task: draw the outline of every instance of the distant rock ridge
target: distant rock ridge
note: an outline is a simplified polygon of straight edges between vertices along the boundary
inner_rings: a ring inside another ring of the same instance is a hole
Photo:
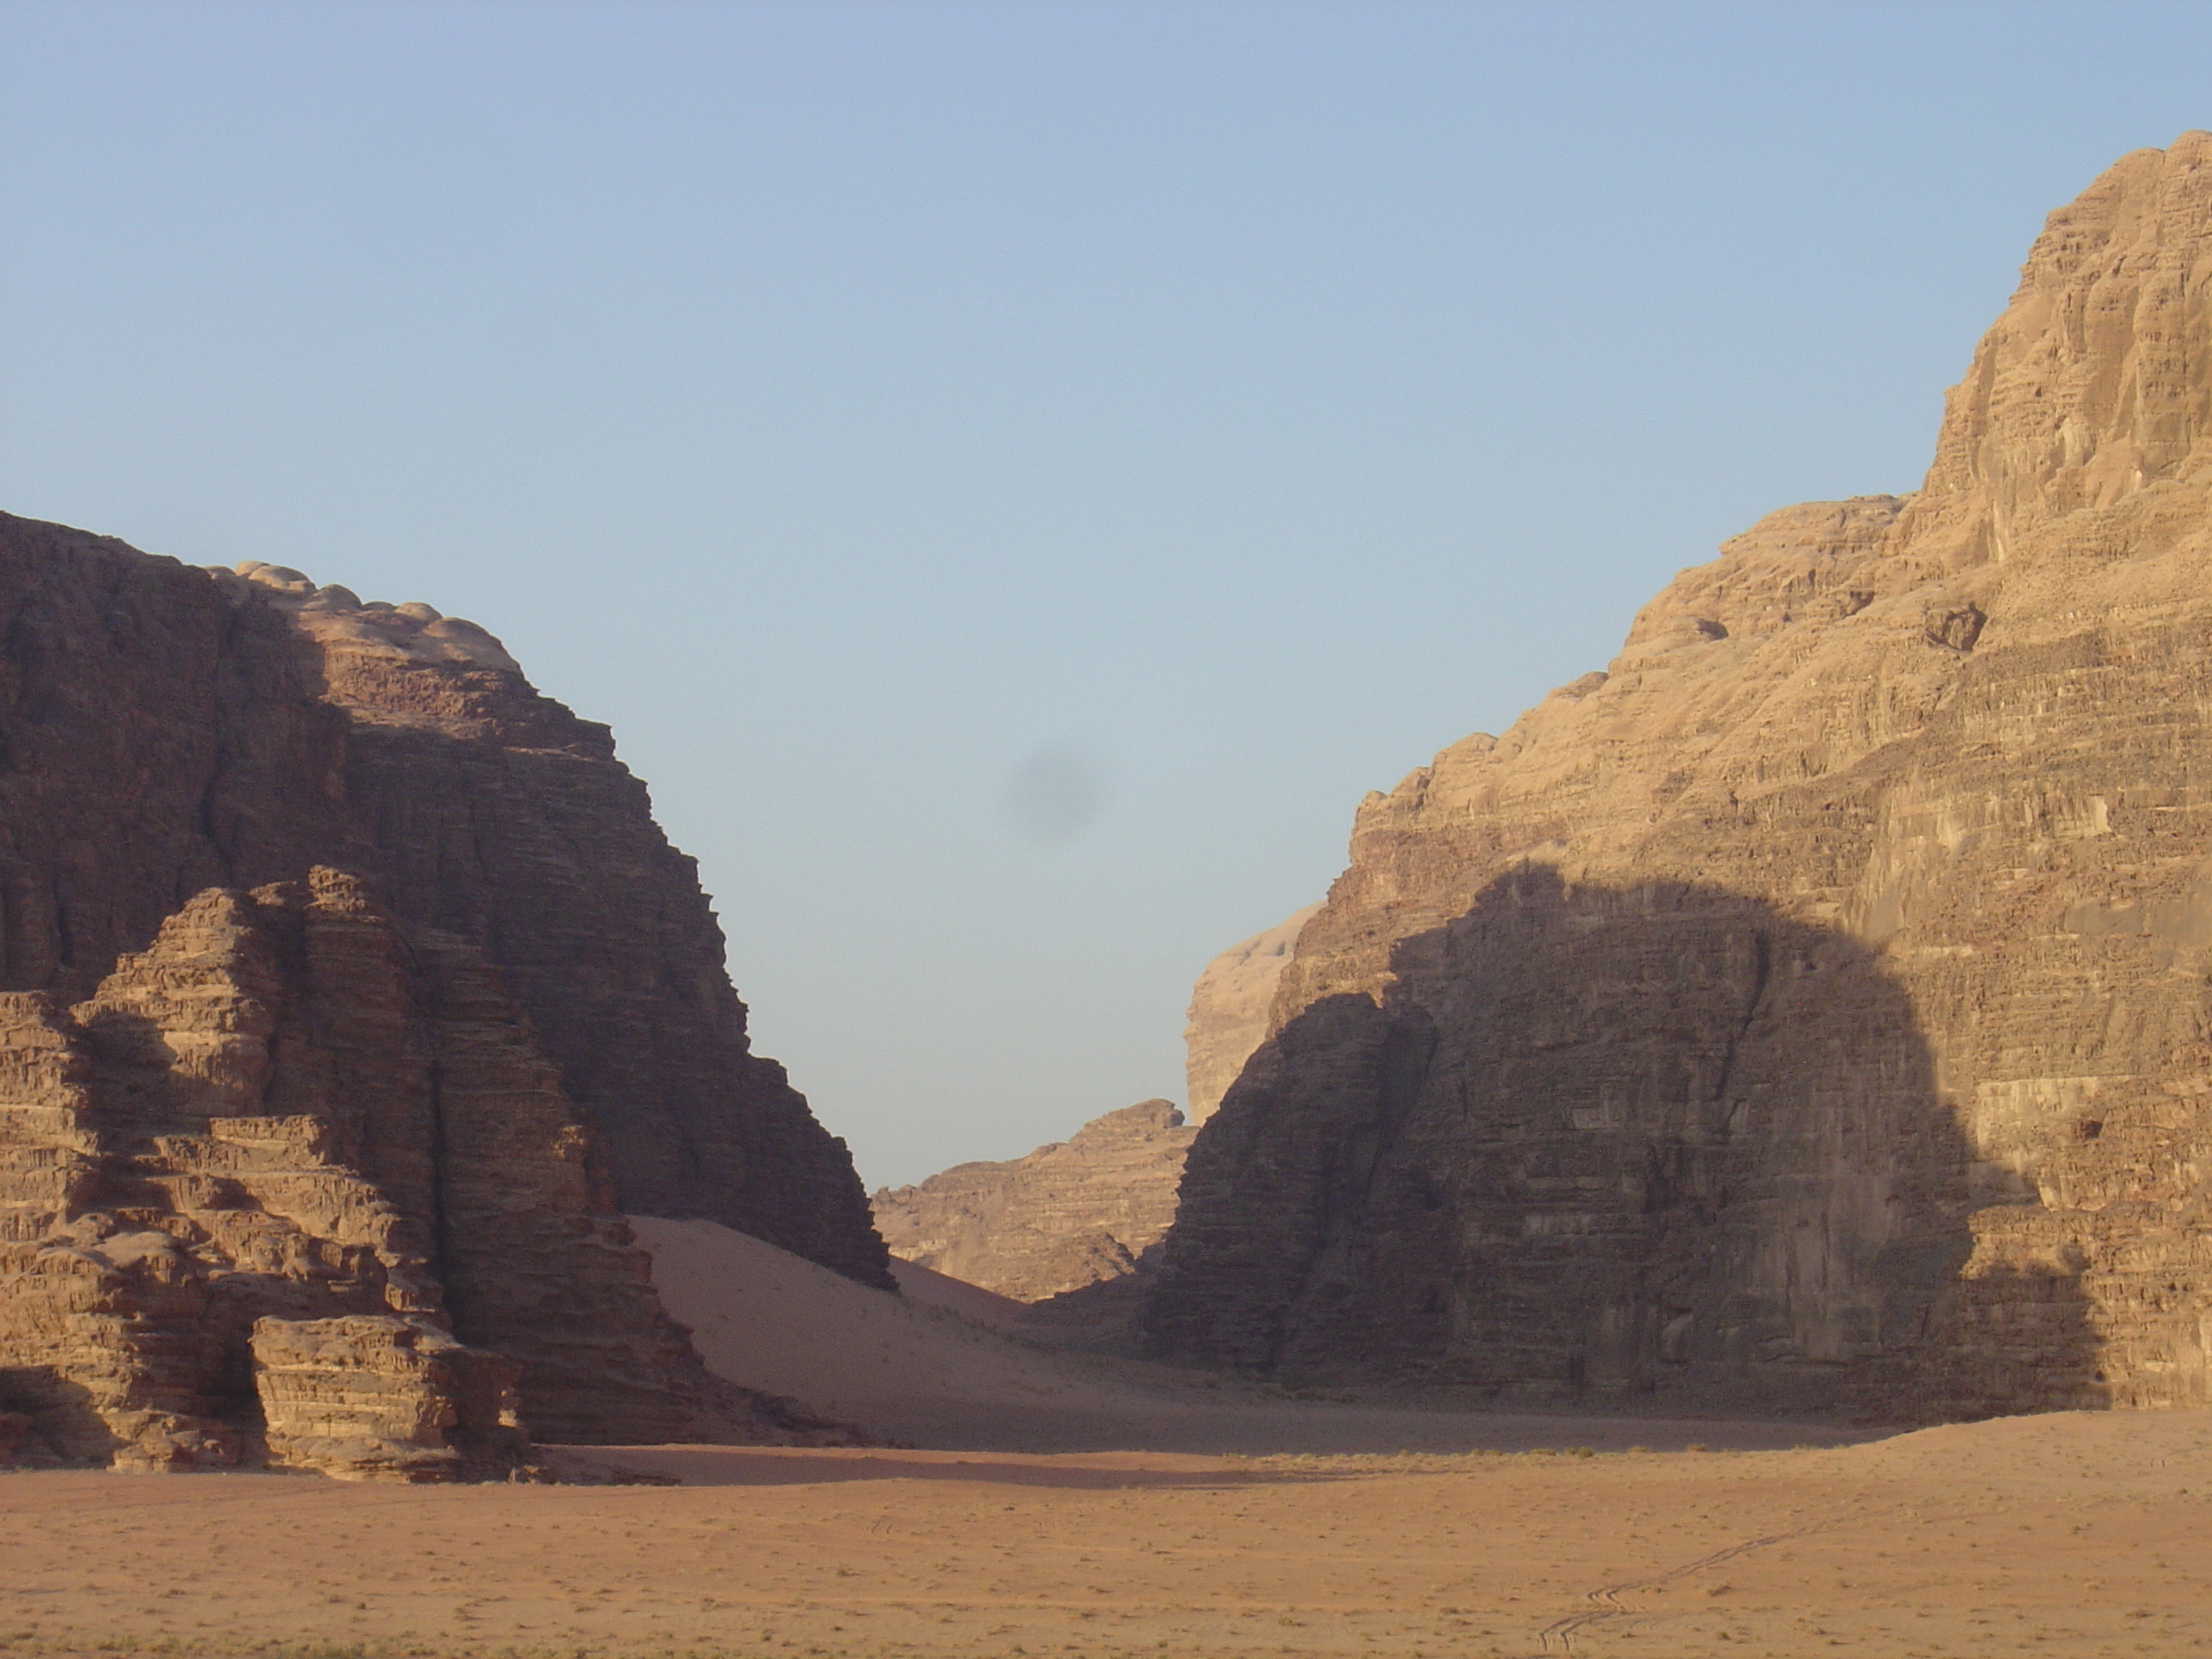
[[[1194,1133],[1171,1102],[1156,1099],[1109,1113],[1086,1124],[1066,1141],[1048,1144],[1017,1160],[958,1164],[916,1185],[878,1190],[872,1201],[878,1226],[896,1257],[1021,1302],[1030,1303],[1132,1273],[1172,1222],[1183,1154]]]
[[[1301,927],[1321,907],[1314,906],[1223,952],[1207,965],[1194,986],[1185,1035],[1192,1108],[1188,1116],[1164,1099],[1147,1102],[1093,1119],[1064,1143],[1051,1143],[1018,1160],[959,1164],[915,1186],[879,1189],[872,1200],[877,1225],[896,1258],[1030,1304],[1115,1285],[1110,1303],[1083,1297],[1050,1310],[1080,1324],[1103,1309],[1115,1325],[1126,1324],[1142,1290],[1141,1279],[1174,1217],[1183,1161],[1196,1129],[1264,1036],[1273,991]]]
[[[1920,1416],[2212,1400],[2212,1214],[2199,1173],[2212,1156],[2212,135],[2127,155],[2047,222],[2012,300],[1948,397],[1933,464],[1918,493],[1791,507],[1765,519],[1647,605],[1613,664],[1556,690],[1501,735],[1469,737],[1358,809],[1349,867],[1299,935],[1259,1048],[1197,1137],[1144,1321],[1154,1351],[1236,1365],[1407,1375],[1483,1385],[1510,1399],[1651,1390]]]
[[[758,1431],[755,1405],[714,1382],[657,1302],[619,1211],[713,1216],[872,1285],[892,1282],[843,1145],[821,1131],[775,1064],[750,1054],[710,909],[605,733],[532,690],[489,633],[422,606],[372,606],[275,566],[203,572],[81,532],[0,515],[0,1442],[17,1453],[174,1468],[269,1461],[366,1478],[438,1479],[516,1468],[531,1433],[580,1441]]]

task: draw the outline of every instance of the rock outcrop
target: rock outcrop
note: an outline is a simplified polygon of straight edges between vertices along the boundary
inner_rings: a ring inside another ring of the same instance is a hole
[[[1277,988],[1304,925],[1322,908],[1317,904],[1299,910],[1284,921],[1221,952],[1209,963],[1194,986],[1185,1030],[1188,1115],[1193,1127],[1204,1124],[1266,1035]]]
[[[958,1164],[917,1185],[878,1190],[872,1200],[877,1223],[892,1253],[901,1259],[1027,1304],[1131,1274],[1164,1236],[1175,1217],[1176,1189],[1185,1152],[1194,1133],[1171,1102],[1153,1099],[1105,1115],[1084,1126],[1068,1141],[1048,1144],[1017,1160]]]
[[[647,1267],[592,1165],[592,1144],[522,1017],[471,950],[448,938],[404,935],[350,876],[318,866],[303,885],[199,894],[167,921],[146,951],[125,955],[91,998],[64,1012],[40,992],[0,995],[0,1072],[9,1082],[0,1190],[8,1236],[0,1243],[0,1384],[58,1454],[138,1468],[218,1467],[265,1459],[347,1474],[427,1478],[512,1468],[526,1449],[520,1416],[556,1440],[688,1437],[705,1402],[684,1340],[649,1289]]]
[[[1300,935],[1261,1047],[1195,1142],[1146,1322],[1155,1349],[1236,1364],[1421,1374],[1521,1395],[1660,1389],[1923,1415],[2212,1401],[2212,135],[2127,156],[2047,223],[2012,301],[1948,398],[1934,463],[1919,493],[1787,508],[1752,528],[1647,605],[1610,668],[1559,689],[1501,737],[1472,736],[1359,809],[1348,869]]]
[[[208,572],[139,553],[112,539],[0,514],[0,989],[46,989],[76,1001],[194,892],[298,880],[318,862],[368,875],[398,921],[450,934],[479,949],[538,1032],[568,1093],[605,1140],[618,1203],[633,1212],[713,1218],[869,1283],[889,1285],[886,1261],[845,1146],[822,1130],[775,1063],[751,1054],[715,922],[690,860],[671,848],[652,819],[647,790],[616,758],[609,732],[535,692],[489,634],[422,605],[369,605],[277,566]]]
[[[748,1403],[716,1386],[659,1306],[621,1210],[713,1213],[868,1283],[888,1284],[887,1261],[842,1144],[823,1133],[773,1063],[752,1056],[691,864],[666,846],[605,733],[532,692],[489,635],[420,606],[371,606],[272,567],[198,571],[71,530],[0,517],[0,1431],[15,1453],[172,1468],[276,1460],[359,1477],[446,1478],[514,1468],[532,1431],[552,1440],[653,1440],[745,1430]]]
[[[895,1257],[1030,1304],[1090,1291],[1045,1311],[1074,1322],[1127,1326],[1157,1248],[1173,1220],[1183,1161],[1195,1131],[1265,1035],[1273,995],[1302,926],[1321,907],[1313,906],[1214,957],[1194,985],[1185,1035],[1191,1108],[1186,1115],[1164,1100],[1149,1101],[1093,1120],[1066,1142],[1048,1144],[1019,1160],[963,1164],[914,1186],[878,1190],[872,1201],[877,1224]]]

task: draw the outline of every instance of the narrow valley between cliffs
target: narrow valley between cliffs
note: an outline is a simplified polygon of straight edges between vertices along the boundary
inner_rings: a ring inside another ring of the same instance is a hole
[[[1186,1102],[1139,1101],[1012,1159],[966,1163],[872,1195],[781,1065],[755,1052],[712,904],[604,727],[540,694],[485,628],[260,562],[198,568],[64,526],[0,516],[0,1656],[416,1659],[1326,1656],[2167,1654],[2212,1646],[2212,133],[2125,155],[2050,219],[1947,406],[1922,488],[1782,508],[1665,586],[1609,662],[1359,803],[1346,866],[1322,899],[1216,957],[1190,998]]]

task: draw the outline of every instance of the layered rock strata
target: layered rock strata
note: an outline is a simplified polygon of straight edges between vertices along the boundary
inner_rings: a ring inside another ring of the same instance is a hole
[[[1017,1160],[958,1164],[917,1185],[878,1190],[872,1200],[877,1223],[892,1253],[900,1259],[1029,1304],[1133,1273],[1158,1243],[1173,1220],[1183,1158],[1194,1133],[1172,1103],[1153,1099],[1105,1115],[1084,1126],[1070,1140],[1048,1144]]]
[[[1420,1374],[1522,1395],[1661,1389],[1924,1415],[2212,1400],[2212,1220],[2201,1175],[2212,1152],[2212,136],[2125,158],[2047,223],[2013,299],[1948,400],[1935,461],[1919,493],[1792,507],[1765,520],[1647,605],[1609,669],[1561,687],[1499,737],[1472,736],[1359,809],[1348,869],[1300,935],[1260,1048],[1194,1144],[1146,1326],[1156,1350],[1237,1364]]]
[[[514,1468],[527,1440],[655,1440],[769,1431],[773,1411],[714,1382],[659,1305],[621,1209],[707,1210],[871,1283],[888,1282],[887,1261],[842,1145],[821,1132],[773,1063],[750,1056],[708,905],[605,736],[532,690],[491,636],[422,607],[373,606],[272,568],[198,571],[73,531],[0,517],[0,1443],[7,1454],[158,1468],[287,1462],[343,1474],[434,1480]]]
[[[319,866],[305,884],[198,895],[82,1002],[64,1011],[39,992],[0,996],[0,1073],[7,1090],[0,1150],[0,1389],[58,1455],[143,1468],[219,1467],[270,1460],[345,1474],[436,1478],[512,1468],[526,1449],[522,1419],[556,1440],[664,1440],[692,1435],[703,1402],[683,1332],[667,1319],[593,1159],[593,1145],[520,1013],[465,945],[401,932],[351,877]]]
[[[634,1212],[712,1218],[873,1285],[890,1282],[847,1149],[821,1129],[776,1064],[750,1053],[741,1004],[724,973],[722,939],[690,860],[672,848],[652,819],[646,788],[617,760],[609,732],[534,691],[491,635],[426,606],[373,604],[265,563],[210,572],[141,554],[112,539],[0,514],[0,988],[43,989],[73,1002],[194,892],[298,880],[318,862],[369,876],[399,921],[448,933],[480,951],[539,1035],[567,1093],[605,1139],[617,1201]]]

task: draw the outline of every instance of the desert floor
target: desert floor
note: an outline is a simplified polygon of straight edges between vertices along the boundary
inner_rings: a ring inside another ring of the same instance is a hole
[[[625,1474],[684,1484],[402,1487],[264,1474],[150,1477],[63,1471],[0,1474],[0,1654],[265,1655],[273,1659],[416,1655],[1262,1656],[2125,1655],[2185,1652],[2212,1645],[2212,1413],[2069,1414],[1938,1428],[1887,1437],[1786,1422],[1465,1413],[1388,1402],[1290,1399],[1096,1356],[1051,1353],[1008,1337],[969,1287],[911,1284],[908,1297],[789,1279],[818,1272],[702,1224],[647,1223],[660,1284],[712,1362],[756,1388],[820,1382],[854,1420],[930,1450],[677,1447],[554,1450],[573,1474]]]
[[[665,1486],[366,1487],[289,1476],[27,1474],[1,1479],[0,1652],[586,1653],[1170,1655],[2139,1655],[2196,1650],[2212,1638],[2212,1417],[2193,1414],[2055,1417],[1936,1429],[1871,1445],[1784,1452],[1644,1452],[1242,1459],[1162,1453],[1034,1454],[716,1448],[624,1449],[590,1455],[692,1482]]]

